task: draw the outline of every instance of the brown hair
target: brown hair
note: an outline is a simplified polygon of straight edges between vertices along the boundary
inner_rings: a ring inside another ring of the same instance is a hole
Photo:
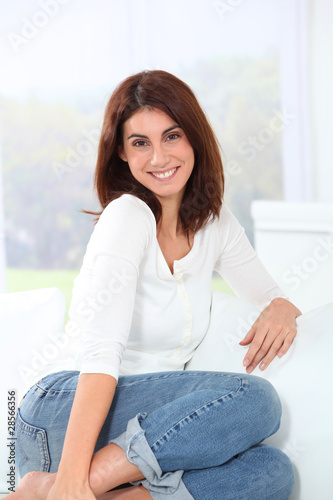
[[[160,203],[154,194],[135,179],[131,173],[128,164],[119,157],[118,148],[123,144],[123,124],[132,114],[141,109],[159,109],[175,120],[183,130],[194,151],[195,165],[186,187],[179,213],[183,230],[188,234],[189,230],[197,231],[212,217],[218,217],[221,208],[224,188],[224,176],[222,162],[216,137],[192,90],[183,82],[172,74],[159,70],[141,72],[129,77],[120,83],[114,91],[106,107],[99,147],[95,176],[95,187],[103,210],[113,200],[126,193],[134,195],[146,202],[153,212],[158,224],[162,211]]]

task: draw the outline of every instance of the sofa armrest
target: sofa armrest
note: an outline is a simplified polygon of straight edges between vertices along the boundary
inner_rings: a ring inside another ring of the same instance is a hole
[[[274,386],[280,397],[283,410],[280,430],[266,441],[284,451],[293,462],[296,474],[296,482],[291,499],[296,500],[330,499],[333,491],[333,476],[331,472],[331,451],[333,447],[333,401],[331,385],[332,374],[333,332],[333,304],[329,304],[304,314],[297,319],[298,333],[288,353],[281,359],[275,358],[264,373],[257,368],[252,375],[268,379]],[[212,321],[207,335],[198,348],[186,368],[192,370],[208,370],[246,373],[242,363],[247,347],[242,347],[238,344],[258,315],[258,310],[252,305],[234,297],[213,293]]]

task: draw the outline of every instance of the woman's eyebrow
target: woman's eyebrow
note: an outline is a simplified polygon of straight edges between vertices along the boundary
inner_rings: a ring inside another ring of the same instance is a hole
[[[181,127],[177,124],[176,124],[163,131],[161,135],[162,136],[163,136],[169,132],[177,128],[179,128]],[[134,137],[146,139],[149,137],[141,134],[136,133],[132,133],[127,139],[128,140]]]

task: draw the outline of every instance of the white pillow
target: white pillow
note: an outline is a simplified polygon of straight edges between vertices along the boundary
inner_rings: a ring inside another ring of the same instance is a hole
[[[61,352],[61,344],[55,340],[62,337],[66,301],[64,296],[57,288],[46,288],[31,291],[0,294],[0,400],[0,492],[7,493],[10,485],[7,480],[11,478],[6,475],[10,472],[10,449],[7,445],[11,442],[8,438],[8,425],[10,417],[8,413],[8,391],[15,389],[16,394],[15,401],[17,407],[28,388],[37,381],[41,373],[48,371]],[[16,446],[12,445],[12,458]]]
[[[311,500],[315,499],[328,500],[332,498],[333,485],[332,462],[333,436],[333,393],[331,385],[333,372],[332,367],[333,339],[333,303],[308,312],[297,319],[298,333],[289,351],[283,358],[274,360],[264,373],[257,369],[252,373],[267,379],[274,385],[281,399],[283,410],[280,430],[266,442],[283,450],[293,462],[296,474],[296,483],[290,500]],[[222,294],[214,293],[212,309],[212,322],[208,334],[198,348],[186,368],[192,370],[210,370],[245,373],[242,361],[248,348],[239,346],[238,342],[243,338],[258,314],[258,310],[252,305],[242,300]]]

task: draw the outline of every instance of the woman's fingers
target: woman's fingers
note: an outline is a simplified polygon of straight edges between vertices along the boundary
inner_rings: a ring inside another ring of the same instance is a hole
[[[243,363],[246,368],[247,373],[251,373],[258,365],[260,363],[259,367],[261,370],[265,370],[276,356],[281,357],[286,354],[291,345],[296,334],[296,328],[289,328],[283,327],[277,331],[271,330],[267,331],[263,330],[255,332],[254,338],[248,351],[244,359]]]
[[[248,366],[247,372],[250,373],[259,365],[259,370],[265,370],[276,356],[281,357],[289,348],[291,344],[294,337],[290,334],[286,335],[281,333],[281,334],[277,336],[268,348],[269,341],[265,341],[261,349],[259,349],[253,358]],[[289,342],[289,338],[291,339]]]
[[[261,359],[263,359],[266,354],[270,348],[274,339],[272,338],[272,334],[267,334],[269,333],[268,329],[258,327],[255,332],[250,346],[243,360],[243,364],[246,368],[247,373],[251,373]]]
[[[243,364],[246,368],[247,373],[251,373],[258,365],[261,370],[266,369],[275,356],[281,357],[286,354],[296,335],[296,318],[302,313],[291,303],[285,299],[274,299],[269,306],[265,308],[254,323],[245,337],[239,344],[245,346],[251,344],[243,360]]]
[[[257,328],[258,319],[257,319],[251,328],[242,341],[239,342],[240,345],[244,346],[249,344],[252,342],[256,332]]]
[[[286,354],[290,347],[293,342],[293,341],[296,336],[297,330],[295,325],[295,328],[287,335],[281,348],[277,354],[278,357],[280,358],[284,356]]]

